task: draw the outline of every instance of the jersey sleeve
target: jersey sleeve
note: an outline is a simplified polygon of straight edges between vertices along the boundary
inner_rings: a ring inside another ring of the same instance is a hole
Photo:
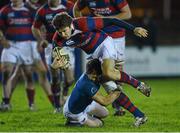
[[[43,8],[41,8],[36,12],[33,24],[34,27],[39,29],[43,24],[44,20],[45,22],[44,16],[45,12]]]
[[[68,0],[62,0],[62,3],[67,9],[68,14],[73,17],[73,6],[74,6],[73,2],[72,2]]]
[[[76,29],[80,30],[84,32],[86,32],[96,30],[100,30],[108,26],[114,25],[124,28],[128,30],[132,30],[130,31],[134,30],[135,27],[132,25],[122,20],[121,20],[114,18],[109,18],[93,17],[80,17],[82,18],[78,18],[73,22]]]
[[[5,8],[7,7],[5,7],[1,9],[0,12],[0,29],[3,30],[5,29],[6,21],[5,22],[6,18],[6,15],[5,10],[6,12]]]
[[[58,47],[62,47],[63,46],[61,41],[58,36],[58,33],[56,31],[55,34],[53,36],[52,40],[53,48]]]
[[[129,4],[127,2],[126,0],[114,0],[114,4],[119,8],[117,9],[120,9]]]
[[[76,29],[80,30],[84,32],[96,30],[102,29],[104,26],[103,19],[99,17],[93,17],[95,18],[89,17],[82,17],[75,19],[74,24]]]

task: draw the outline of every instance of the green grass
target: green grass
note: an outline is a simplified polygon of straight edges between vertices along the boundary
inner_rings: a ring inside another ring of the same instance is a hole
[[[146,80],[152,87],[152,96],[149,98],[147,98],[140,93],[129,86],[125,86],[124,89],[125,92],[130,98],[149,118],[147,123],[143,125],[139,128],[132,127],[132,123],[134,122],[134,119],[130,113],[126,113],[126,115],[122,117],[113,117],[113,110],[110,105],[108,108],[110,111],[110,115],[104,119],[105,124],[102,128],[74,127],[65,127],[64,125],[65,119],[62,114],[53,114],[53,109],[50,104],[40,86],[36,85],[36,98],[35,96],[37,111],[35,112],[30,112],[28,109],[26,96],[23,84],[20,84],[16,89],[12,98],[12,111],[8,112],[0,112],[0,131],[32,131],[42,131],[69,132],[67,131],[76,132],[84,132],[82,131],[91,132],[121,132],[119,131],[126,132],[144,132],[148,131],[153,132],[176,132],[180,131],[180,79],[167,79],[159,80]],[[0,86],[0,87],[2,91],[2,86]]]

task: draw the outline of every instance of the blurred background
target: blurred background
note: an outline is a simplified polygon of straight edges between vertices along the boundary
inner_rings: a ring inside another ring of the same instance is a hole
[[[129,22],[137,26],[142,26],[149,31],[149,37],[146,39],[141,39],[135,36],[131,33],[127,31],[126,42],[127,42],[126,47],[126,54],[125,71],[130,74],[137,77],[180,77],[180,30],[180,1],[174,0],[156,0],[158,1],[150,0],[127,0],[129,4],[130,8],[132,12],[132,18],[127,22]],[[75,73],[77,79],[85,68],[85,54],[78,50],[76,52],[77,59],[76,57],[76,69]],[[5,4],[9,3],[9,0],[0,0],[0,8]],[[39,0],[42,5],[47,0]],[[0,50],[2,50],[1,44],[0,46]]]
[[[132,36],[132,34],[127,34],[127,41],[126,58],[127,58],[125,66],[127,71],[128,72],[136,76],[151,77],[165,77],[180,76],[180,55],[179,57],[180,49],[180,11],[179,7],[180,5],[180,1],[172,0],[160,0],[156,1],[148,0],[128,0],[132,14],[132,19],[129,21],[132,22],[136,25],[145,27],[149,32],[149,37],[146,39],[142,39]]]

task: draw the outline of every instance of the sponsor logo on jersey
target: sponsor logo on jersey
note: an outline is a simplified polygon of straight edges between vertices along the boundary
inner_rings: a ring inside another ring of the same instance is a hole
[[[12,12],[7,15],[9,19],[10,18],[11,18],[15,16],[13,12]]]
[[[90,8],[91,7],[95,7],[96,6],[96,2],[94,1],[90,2],[89,3]]]
[[[91,93],[93,93],[93,94],[97,92],[97,88],[93,87],[91,89]]]
[[[74,44],[75,42],[74,41],[70,39],[71,40],[66,41],[66,45],[69,45],[67,46]]]

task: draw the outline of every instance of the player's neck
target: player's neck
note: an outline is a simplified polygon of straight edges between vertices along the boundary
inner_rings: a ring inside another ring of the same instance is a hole
[[[24,3],[13,4],[12,2],[11,6],[14,8],[20,8],[24,6]]]

